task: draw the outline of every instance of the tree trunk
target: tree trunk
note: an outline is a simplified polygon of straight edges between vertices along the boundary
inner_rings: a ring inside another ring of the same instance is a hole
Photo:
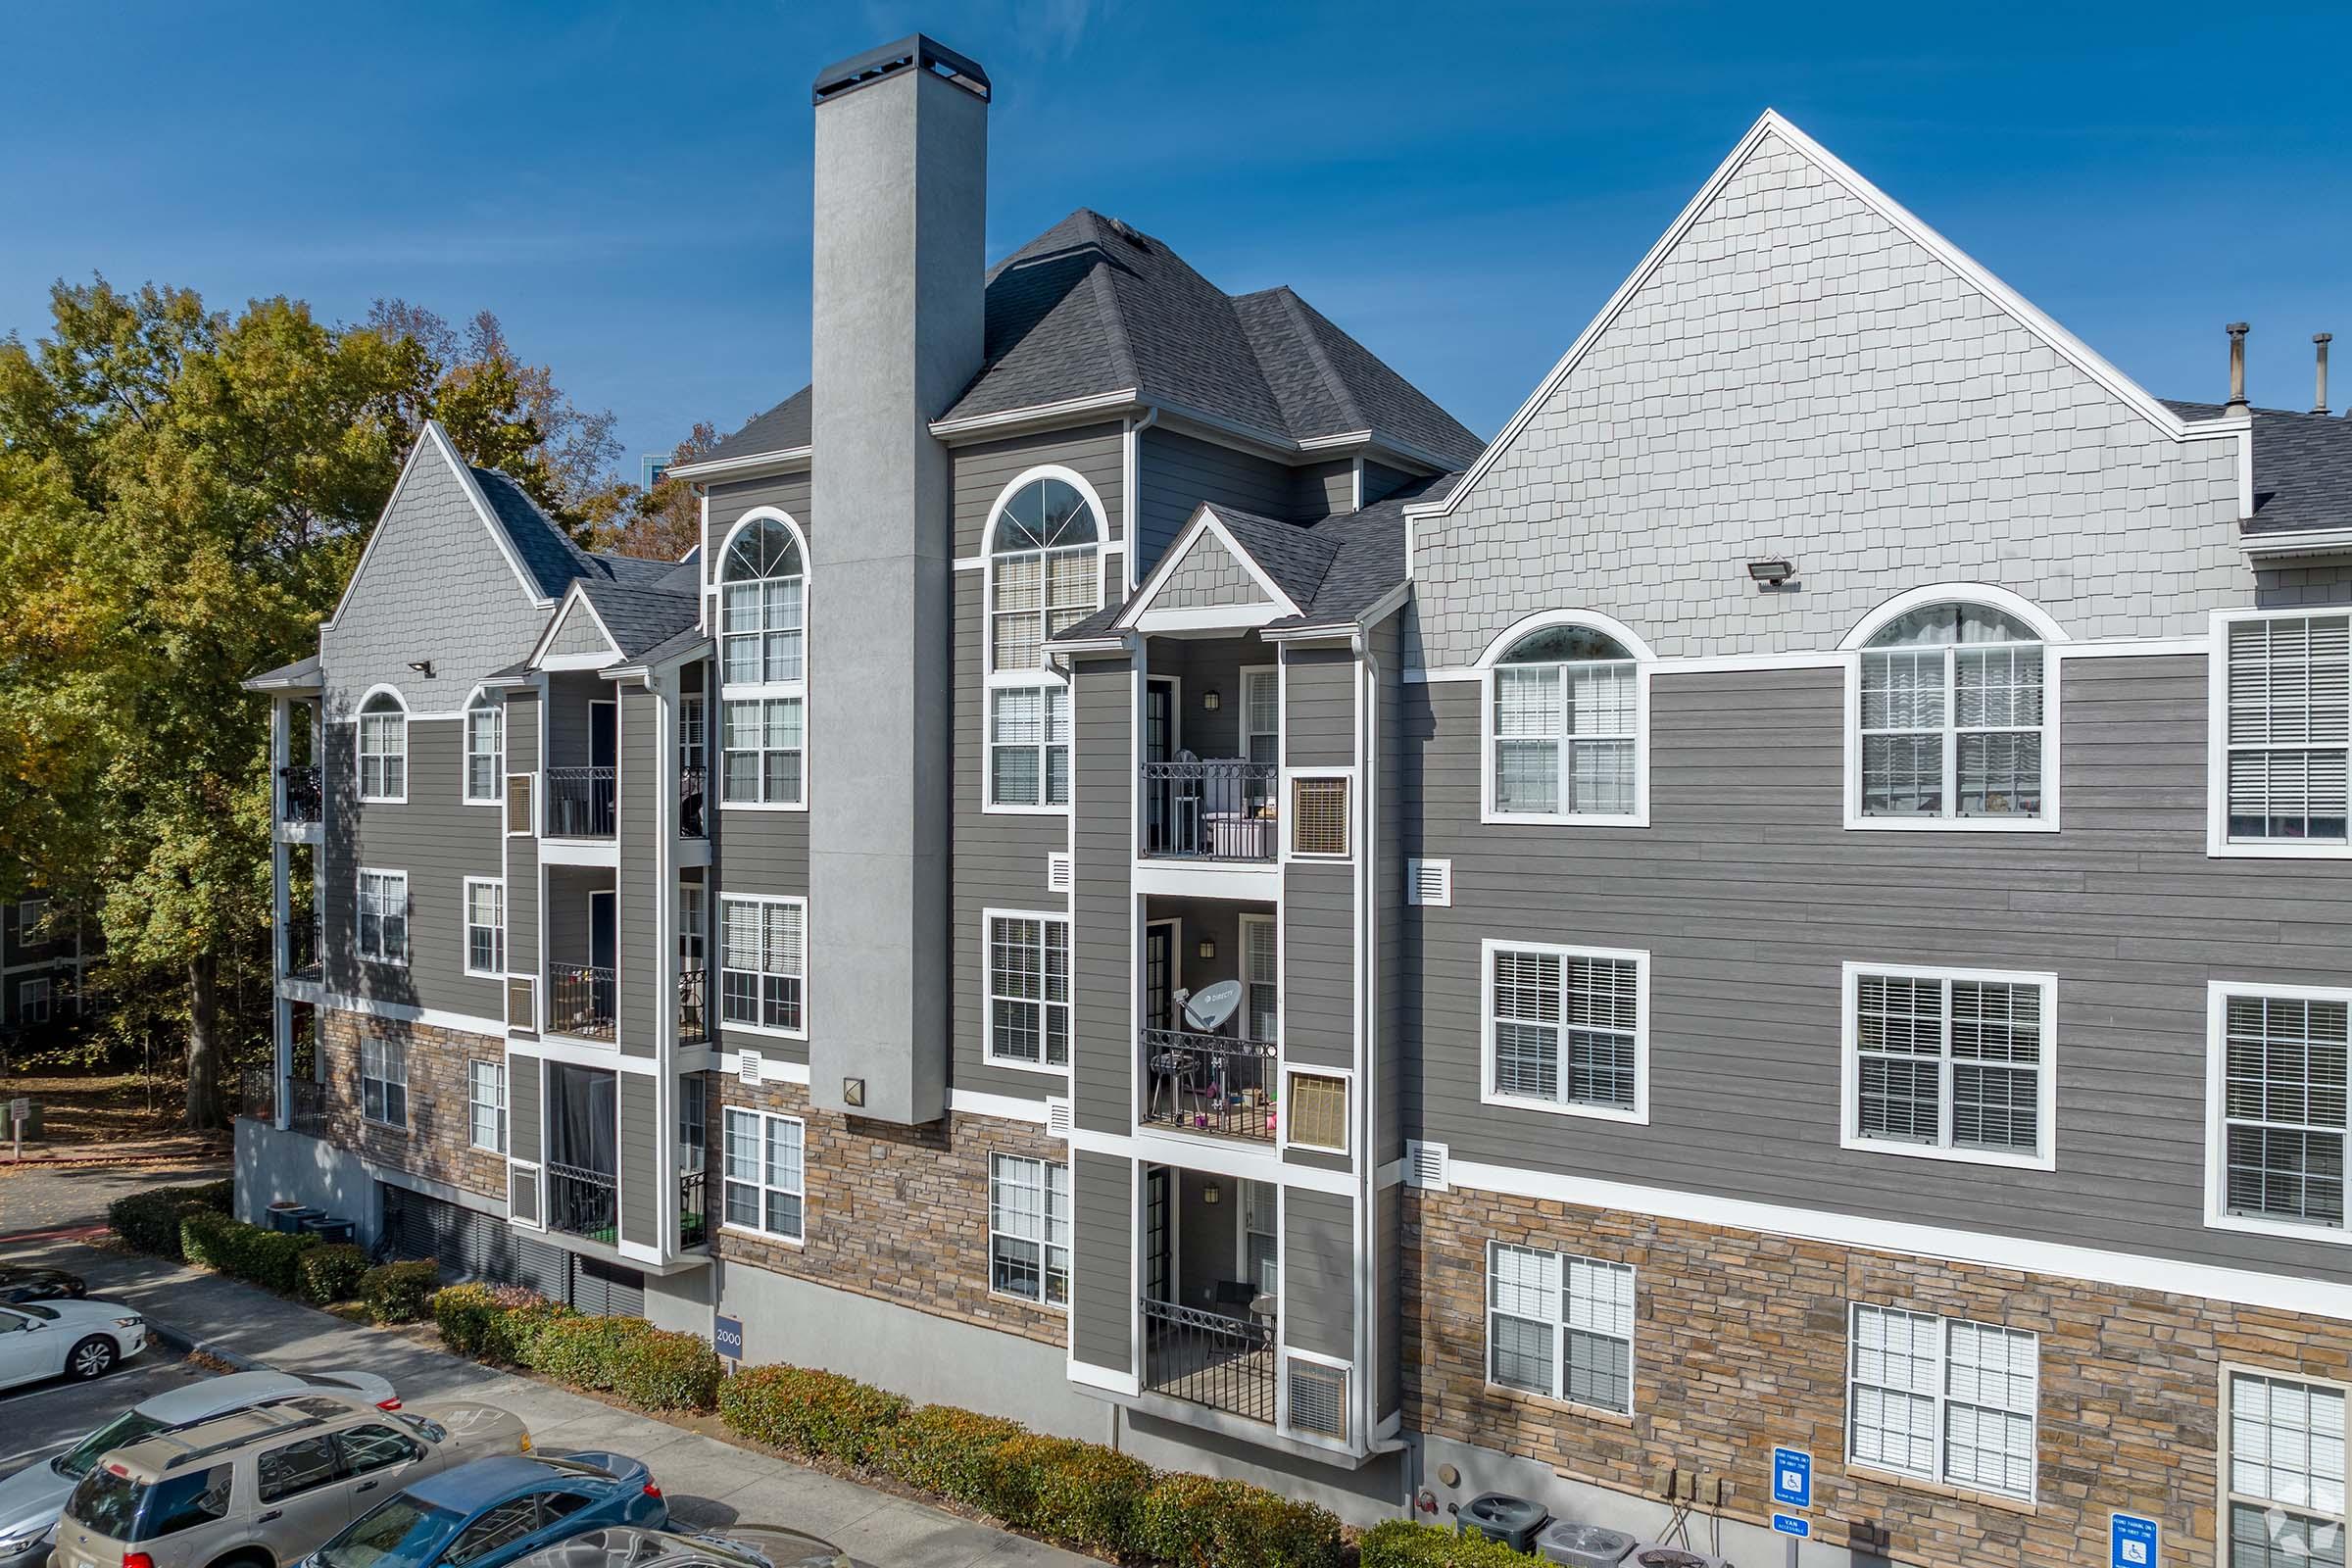
[[[218,974],[216,959],[209,954],[194,958],[189,964],[189,1024],[185,1054],[186,1082],[185,1126],[194,1131],[216,1130],[225,1125],[220,1077]]]

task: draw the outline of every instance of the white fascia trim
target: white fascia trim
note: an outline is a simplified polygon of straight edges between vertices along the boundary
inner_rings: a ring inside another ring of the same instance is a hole
[[[2032,972],[1848,960],[1841,965],[1839,1148],[1867,1153],[2045,1171],[2057,1169],[2056,1145],[2058,1059],[2057,1014],[2059,980],[2054,972]],[[1863,1137],[1859,1127],[1860,1059],[1858,1008],[1859,980],[1865,975],[2035,986],[2040,999],[2039,1053],[2036,1077],[2037,1150],[2030,1154],[1904,1143]]]
[[[761,1054],[760,1080],[762,1085],[773,1082],[805,1087],[809,1083],[809,1065],[805,1062],[795,1062]],[[720,1050],[715,1055],[711,1069],[730,1077],[741,1078],[741,1052]],[[721,1025],[722,1028],[740,1031],[741,1025]]]
[[[510,1040],[507,1048],[510,1054],[533,1057],[562,1063],[649,1075],[665,1070],[659,1057],[625,1055],[617,1045],[558,1036],[544,1036],[536,1039]]]
[[[1486,1105],[1645,1126],[1649,1121],[1651,954],[1646,950],[1624,950],[1488,937],[1481,946],[1480,1101]],[[1633,962],[1636,976],[1635,1079],[1634,1105],[1630,1108],[1551,1102],[1501,1094],[1495,1090],[1495,1013],[1494,977],[1496,954],[1506,952]]]
[[[1508,422],[1442,501],[1405,510],[1407,518],[1447,516],[1454,513],[1578,365],[1768,135],[1773,134],[1943,264],[1956,275],[2174,441],[2231,437],[2241,442],[2241,469],[2251,462],[2251,423],[2246,420],[2184,421],[2101,357],[1780,115],[1769,108],[1743,136]],[[2250,508],[2249,488],[2241,472],[2241,511]]]
[[[1228,1139],[1175,1135],[1142,1128],[1131,1134],[1109,1133],[1074,1126],[1070,1138],[1071,1150],[1120,1159],[1171,1165],[1207,1173],[1305,1189],[1331,1195],[1354,1195],[1358,1183],[1351,1173],[1285,1161],[1270,1149],[1248,1147]]]
[[[950,1108],[955,1114],[971,1115],[1043,1126],[1049,1122],[1048,1101],[959,1089],[951,1091]]]
[[[1067,1381],[1082,1387],[1099,1390],[1128,1398],[1141,1398],[1140,1381],[1134,1373],[1117,1371],[1078,1360],[1073,1357],[1065,1362]]]
[[[504,1041],[508,1026],[503,1018],[485,1017],[346,994],[327,992],[320,988],[315,995],[316,1004],[322,1008],[479,1035],[498,1041]]]
[[[1281,615],[1298,615],[1304,613],[1240,545],[1207,503],[1201,503],[1138,590],[1129,605],[1113,624],[1121,629],[1133,628],[1203,533],[1212,534],[1258,587],[1276,611],[1261,617],[1241,622],[1219,621],[1200,623],[1205,625],[1247,624],[1257,625]],[[1209,613],[1230,617],[1250,612],[1250,607],[1215,607]],[[1171,611],[1158,612],[1164,616],[1179,616],[1199,612]]]
[[[928,427],[932,435],[943,440],[956,436],[979,433],[1001,433],[1023,427],[1063,421],[1076,415],[1125,413],[1138,406],[1138,388],[1126,389],[991,414],[932,421]]]
[[[2064,644],[2071,639],[2061,624],[2032,601],[2012,591],[1994,585],[1973,582],[1947,582],[1915,587],[1889,598],[1868,612],[1837,646],[1840,652],[1861,650],[1885,627],[1912,610],[1944,603],[1978,604],[2010,614],[2032,626],[2044,644]]]
[[[611,669],[622,657],[617,651],[601,654],[573,654],[549,656],[534,666],[539,669],[553,671],[596,671]]]
[[[538,856],[543,865],[564,865],[603,868],[616,868],[618,864],[618,839],[572,839],[541,837]]]
[[[1447,1166],[1450,1187],[1596,1208],[1616,1209],[1693,1224],[1783,1236],[1787,1238],[2185,1296],[2203,1296],[2243,1304],[2352,1321],[2352,1286],[2174,1259],[1817,1210],[1457,1159]]]
[[[2352,555],[2352,526],[2239,535],[2239,551],[2252,563],[2308,557]]]
[[[620,660],[619,645],[584,592],[579,582],[575,581],[566,590],[561,606],[534,645],[525,662],[536,668],[561,669],[598,668]],[[607,655],[546,655],[546,651],[566,623],[575,609],[586,608],[600,634],[605,638],[609,651]]]
[[[1276,605],[1262,604],[1255,607],[1203,606],[1147,610],[1122,622],[1146,634],[1180,633],[1202,631],[1248,631],[1261,628],[1285,612]]]
[[[1132,874],[1134,892],[1139,895],[1277,903],[1282,894],[1282,874],[1278,862],[1204,861],[1156,859],[1138,854]],[[1309,861],[1313,863],[1344,864],[1342,859]]]
[[[812,458],[812,445],[764,453],[673,466],[664,470],[665,476],[689,479],[705,478],[755,477],[771,470],[781,471],[807,466]]]

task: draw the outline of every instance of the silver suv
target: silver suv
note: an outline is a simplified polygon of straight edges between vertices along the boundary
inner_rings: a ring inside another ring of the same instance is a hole
[[[529,1451],[530,1440],[520,1419],[489,1406],[465,1404],[393,1412],[329,1396],[303,1396],[140,1441],[107,1455],[76,1485],[60,1522],[52,1568],[265,1568],[299,1560],[371,1506],[416,1479],[483,1456]]]

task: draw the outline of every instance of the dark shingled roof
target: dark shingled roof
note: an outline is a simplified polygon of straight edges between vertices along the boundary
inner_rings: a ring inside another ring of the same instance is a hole
[[[612,581],[594,575],[580,578],[581,589],[625,658],[634,658],[696,625],[699,601],[694,593],[675,593]]]
[[[544,597],[560,598],[572,578],[598,571],[587,553],[572,541],[566,532],[541,510],[520,485],[498,470],[476,466],[469,469],[513,546]]]
[[[318,684],[323,675],[320,656],[314,654],[282,666],[248,677],[241,683],[248,689],[265,689],[294,687]]]
[[[2352,419],[2325,415],[2255,408],[2251,413],[2254,441],[2253,468],[2254,515],[2242,525],[2246,534],[2352,527]],[[2165,400],[2166,406],[2187,420],[2222,418],[2229,411],[2218,405]]]
[[[632,666],[648,666],[667,661],[678,656],[710,649],[711,639],[697,628],[691,626],[630,658],[627,662]]]
[[[1298,442],[1366,430],[1466,466],[1484,442],[1286,286],[1233,298],[1205,279],[1161,242],[1093,211],[1080,209],[999,264],[987,277],[984,368],[943,419],[976,417],[1132,389],[1146,403],[1164,403],[1225,418],[1275,442]],[[806,447],[810,441],[808,387],[721,441],[702,462]]]

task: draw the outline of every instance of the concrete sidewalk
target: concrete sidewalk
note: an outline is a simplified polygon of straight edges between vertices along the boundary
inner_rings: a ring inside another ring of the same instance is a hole
[[[595,1447],[627,1452],[648,1462],[680,1526],[775,1525],[819,1535],[873,1568],[947,1568],[1101,1565],[1091,1559],[573,1394],[523,1376],[503,1373],[387,1332],[359,1326],[213,1274],[132,1254],[57,1242],[10,1248],[10,1261],[69,1268],[88,1280],[91,1295],[136,1305],[154,1322],[216,1353],[296,1373],[356,1367],[385,1376],[411,1404],[456,1397],[478,1399],[510,1410],[526,1420],[536,1445],[550,1451]]]

